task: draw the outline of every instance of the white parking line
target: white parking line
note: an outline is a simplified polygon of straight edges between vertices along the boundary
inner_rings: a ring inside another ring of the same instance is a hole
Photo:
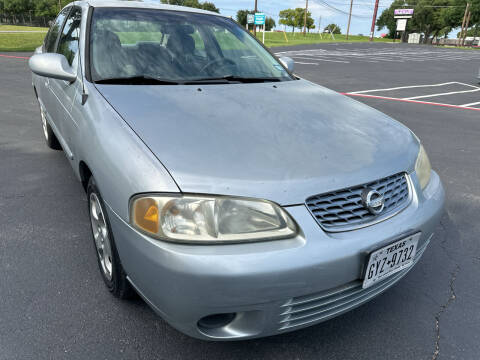
[[[429,48],[422,49],[410,48],[394,49],[378,48],[379,49],[350,48],[346,49],[337,47],[334,49],[325,49],[290,50],[279,52],[276,54],[294,57],[302,56],[319,57],[318,61],[327,61],[327,57],[332,62],[347,61],[347,63],[358,62],[397,62],[401,63],[410,62],[443,61],[465,61],[480,60],[480,52],[476,51],[467,52],[460,50],[433,49]]]
[[[436,87],[454,84],[460,84],[464,85],[462,83],[454,82],[448,82],[446,83],[434,84],[422,85],[404,86],[391,88],[377,89],[359,91],[353,92],[349,92],[349,94],[357,94],[373,92],[386,91],[392,91],[397,90],[414,88],[429,87]]]
[[[480,111],[480,107],[473,107],[480,105],[480,101],[461,105],[457,105],[428,101],[417,100],[419,99],[460,94],[468,94],[480,91],[480,87],[469,84],[458,82],[446,82],[446,83],[423,85],[419,85],[403,86],[391,88],[375,89],[343,93],[344,95],[362,97],[372,98],[405,102],[423,104],[446,107],[452,108],[473,110]],[[432,88],[451,85],[453,84],[459,85],[473,89],[465,90],[453,91],[442,93],[438,93],[404,98],[384,96],[382,93],[375,95],[371,93],[385,92],[406,89]]]
[[[480,88],[480,87],[469,84],[458,82],[456,83],[466,86],[471,87],[477,89],[475,88]]]
[[[310,65],[319,65],[319,63],[314,63],[300,62],[296,61],[298,62],[294,62],[297,64]]]
[[[479,88],[472,90],[468,90],[451,92],[434,94],[418,96],[406,98],[401,98],[404,100],[412,100],[424,98],[434,97],[452,95],[466,93],[468,93],[480,91],[480,88]]]
[[[295,58],[309,60],[325,61],[329,62],[344,63],[351,63],[348,61],[334,60],[326,59],[318,57],[316,57],[298,56],[296,55],[292,57]]]
[[[468,107],[476,105],[480,105],[480,102],[473,102],[475,103],[471,103],[460,105],[460,106],[464,107]]]

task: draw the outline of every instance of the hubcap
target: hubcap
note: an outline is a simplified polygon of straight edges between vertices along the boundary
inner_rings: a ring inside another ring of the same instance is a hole
[[[112,280],[112,253],[108,230],[104,214],[98,197],[94,192],[90,196],[90,216],[92,227],[93,235],[101,267],[104,274],[108,280]]]
[[[47,122],[46,117],[42,108],[41,113],[42,125],[45,138],[46,138],[47,141],[49,137],[48,135]]]

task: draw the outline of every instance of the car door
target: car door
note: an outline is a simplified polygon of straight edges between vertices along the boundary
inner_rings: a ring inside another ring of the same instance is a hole
[[[72,114],[72,108],[75,97],[79,91],[81,84],[79,53],[79,40],[82,15],[81,7],[73,6],[66,20],[58,41],[56,52],[65,56],[69,64],[77,74],[77,81],[72,82],[54,79],[50,79],[50,88],[57,102],[57,111],[56,116],[58,120],[58,129],[61,134],[64,149],[68,157],[72,160],[74,151],[72,138],[78,127]]]
[[[50,88],[51,79],[47,77],[43,77],[37,76],[36,79],[35,86],[38,96],[40,104],[44,111],[50,123],[57,129],[58,120],[56,116],[57,110],[57,102]],[[69,7],[62,10],[59,14],[46,35],[42,50],[42,53],[52,53],[56,51],[58,40],[65,21],[71,9],[70,7]]]

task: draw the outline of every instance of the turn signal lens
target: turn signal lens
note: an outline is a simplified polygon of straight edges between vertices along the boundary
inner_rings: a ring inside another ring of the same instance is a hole
[[[134,222],[136,226],[145,231],[154,234],[158,233],[159,225],[159,217],[158,204],[156,200],[152,198],[141,198],[134,202],[133,213]]]
[[[131,204],[131,217],[133,226],[151,236],[159,239],[177,242],[202,243],[227,243],[271,240],[295,237],[298,231],[295,223],[286,211],[274,203],[265,200],[233,197],[185,195],[181,196],[163,195],[149,195],[134,197]]]

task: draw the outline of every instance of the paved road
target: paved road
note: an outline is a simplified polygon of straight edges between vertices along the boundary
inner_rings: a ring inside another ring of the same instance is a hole
[[[477,359],[480,348],[480,221],[480,111],[439,105],[447,103],[444,95],[428,100],[439,104],[413,103],[398,99],[474,89],[465,85],[477,86],[474,77],[480,61],[430,61],[429,57],[417,62],[323,62],[318,65],[298,64],[297,74],[343,93],[404,87],[400,89],[372,93],[380,97],[355,97],[394,117],[414,130],[424,143],[435,167],[443,179],[447,193],[447,211],[432,243],[417,266],[397,285],[371,302],[338,318],[304,330],[269,338],[233,343],[210,343],[191,339],[177,332],[160,319],[141,301],[121,302],[111,297],[104,288],[98,271],[89,231],[85,195],[62,153],[48,150],[43,141],[38,113],[25,60],[0,57],[0,359],[272,359]],[[342,44],[294,48],[347,52],[361,50],[365,53],[389,50],[453,52],[460,58],[471,52],[384,44]],[[472,93],[448,94],[449,102],[456,105],[474,103]],[[412,87],[418,85],[434,85],[452,82],[446,86]]]

